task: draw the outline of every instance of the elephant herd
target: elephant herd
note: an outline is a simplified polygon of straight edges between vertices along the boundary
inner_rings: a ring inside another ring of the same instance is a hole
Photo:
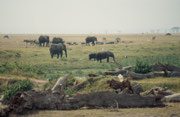
[[[51,57],[52,58],[55,56],[53,55],[57,55],[57,57],[58,59],[60,54],[62,59],[63,54],[63,50],[65,53],[67,59],[67,49],[63,39],[59,37],[54,37],[52,41],[52,43],[49,49]],[[104,52],[93,53],[89,54],[89,60],[93,59],[98,61],[102,62],[102,59],[107,59],[107,62],[109,62],[109,58],[112,57],[115,63],[115,58],[113,53],[109,51],[102,51]],[[48,46],[50,41],[49,38],[49,36],[40,36],[39,39],[39,46],[43,46],[41,45],[45,46],[46,43],[46,46]],[[86,40],[86,45],[90,45],[88,44],[92,43],[92,45],[95,45],[95,41],[97,41],[97,38],[95,37],[88,37],[84,40]]]

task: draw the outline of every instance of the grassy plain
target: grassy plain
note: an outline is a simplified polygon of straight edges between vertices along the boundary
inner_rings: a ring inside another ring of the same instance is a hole
[[[114,34],[110,35],[95,35],[98,37],[98,41],[102,41],[102,37],[106,37],[108,41],[114,41],[116,37],[121,37],[121,43],[117,44],[109,45],[87,46],[77,45],[79,46],[67,46],[68,50],[68,58],[63,57],[62,59],[56,59],[56,57],[51,60],[49,52],[49,47],[41,47],[34,45],[30,45],[23,42],[24,39],[38,39],[39,35],[22,35],[9,35],[11,39],[3,39],[3,35],[0,35],[0,65],[7,63],[6,67],[8,66],[14,70],[9,70],[6,74],[22,75],[30,77],[44,78],[46,79],[52,77],[56,77],[61,76],[65,74],[71,74],[78,77],[87,76],[89,73],[100,74],[105,71],[112,70],[118,70],[117,66],[111,62],[107,64],[105,59],[102,64],[94,61],[88,61],[88,55],[93,52],[99,52],[97,51],[107,50],[112,51],[115,55],[116,60],[120,65],[125,66],[129,65],[134,66],[137,60],[141,60],[151,64],[158,62],[167,63],[175,65],[180,66],[180,34],[174,34],[171,36],[167,36],[164,34],[124,34],[118,35]],[[50,35],[51,41],[53,37],[58,36],[62,37],[66,42],[84,42],[87,35]],[[156,36],[156,40],[152,40],[152,36]],[[17,56],[17,53],[20,54],[20,57]],[[128,55],[128,58],[123,57]],[[109,60],[112,61],[112,59]]]
[[[159,62],[164,63],[175,65],[180,67],[180,34],[174,34],[170,36],[166,36],[165,34],[102,34],[95,34],[99,41],[103,41],[102,38],[106,37],[108,41],[115,41],[116,36],[121,38],[121,42],[117,44],[109,45],[84,46],[80,44],[76,46],[67,46],[68,52],[68,58],[57,59],[56,57],[51,60],[49,52],[49,47],[40,47],[36,45],[32,45],[24,43],[23,40],[28,39],[33,40],[37,40],[40,35],[36,34],[9,34],[9,39],[3,39],[4,34],[0,34],[0,79],[23,79],[27,77],[31,79],[38,84],[47,83],[45,82],[50,81],[64,75],[64,74],[68,74],[80,79],[85,79],[89,73],[101,75],[104,71],[114,71],[119,69],[113,62],[111,58],[109,64],[104,60],[100,63],[88,59],[88,55],[93,52],[97,52],[105,50],[111,51],[115,54],[116,62],[123,66],[134,66],[138,60],[152,64]],[[167,108],[128,109],[106,110],[102,109],[98,110],[91,110],[69,111],[41,111],[37,114],[29,115],[38,117],[47,115],[48,116],[59,116],[57,115],[72,117],[83,117],[87,116],[100,117],[107,117],[112,115],[112,117],[123,116],[127,115],[127,117],[133,116],[149,116],[154,114],[160,116],[169,116],[175,113],[179,115],[180,113],[176,110],[180,109],[180,104],[168,104]],[[153,86],[157,86],[168,87],[172,90],[176,92],[180,92],[180,78],[156,78],[152,79],[146,79],[139,81],[135,81],[142,85],[145,90],[149,89]],[[85,34],[81,35],[49,34],[51,41],[53,37],[61,37],[67,42],[85,42],[85,38],[90,35]],[[89,85],[84,89],[84,93],[85,92],[101,91],[107,88],[104,84],[105,80],[101,79],[100,82],[93,84],[93,86]],[[0,86],[0,91],[4,89],[4,84]],[[153,36],[157,36],[155,40],[151,40]],[[127,58],[123,57],[127,55]],[[38,89],[38,85],[36,88]]]

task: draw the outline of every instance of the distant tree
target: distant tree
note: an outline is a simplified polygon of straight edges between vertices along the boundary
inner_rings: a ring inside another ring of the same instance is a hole
[[[180,27],[172,27],[171,29],[173,33],[179,33]]]

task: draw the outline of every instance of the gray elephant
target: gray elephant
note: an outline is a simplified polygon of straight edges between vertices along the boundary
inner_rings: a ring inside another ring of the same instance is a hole
[[[112,57],[114,62],[115,62],[115,57],[113,53],[109,51],[105,51],[101,52],[98,52],[96,55],[96,60],[102,62],[102,59],[107,59],[107,62],[109,62],[109,57]]]
[[[44,48],[46,42],[46,46],[50,45],[49,44],[49,36],[42,36],[42,34],[39,38],[39,45],[40,47],[42,43]]]
[[[54,44],[63,43],[64,45],[64,40],[62,38],[58,37],[54,37],[52,43]]]
[[[97,41],[97,38],[94,36],[90,37],[89,35],[85,40],[86,40],[86,46],[88,44],[89,46],[89,43],[92,43],[93,47],[95,45],[95,41]]]
[[[61,54],[61,59],[63,55],[63,49],[64,51],[67,59],[67,52],[66,45],[65,45],[61,43],[58,44],[53,44],[51,45],[49,50],[50,50],[51,57],[52,59],[54,55],[57,54],[57,58],[59,58],[59,54]]]

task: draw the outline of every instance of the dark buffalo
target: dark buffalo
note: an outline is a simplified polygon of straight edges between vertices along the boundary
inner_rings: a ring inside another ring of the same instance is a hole
[[[49,36],[42,36],[42,34],[39,38],[39,43],[40,47],[42,43],[44,48],[45,42],[47,47],[49,44]]]
[[[88,44],[89,46],[89,43],[92,43],[93,47],[95,45],[95,41],[97,41],[97,38],[94,36],[90,37],[87,37],[86,40],[86,46]]]
[[[98,52],[96,55],[96,60],[102,62],[102,59],[107,59],[107,62],[109,62],[109,57],[112,57],[115,63],[115,58],[113,53],[109,51],[104,51],[102,52]]]
[[[61,54],[61,59],[63,55],[63,49],[65,51],[66,59],[67,57],[67,52],[66,45],[65,45],[61,43],[58,44],[52,44],[49,50],[50,50],[51,58],[53,58],[53,56],[57,54],[57,58],[59,58],[59,54]]]
[[[60,37],[54,37],[52,43],[55,44],[61,43],[64,44],[64,40]]]
[[[94,53],[90,53],[92,54],[89,54],[89,60],[93,59],[96,60],[96,55],[98,54]]]

